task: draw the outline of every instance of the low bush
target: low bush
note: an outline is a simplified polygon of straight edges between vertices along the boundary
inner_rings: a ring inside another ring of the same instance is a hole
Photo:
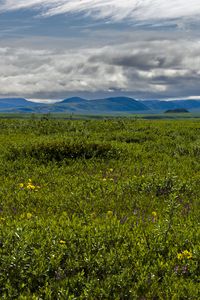
[[[21,146],[16,147],[16,146],[10,148],[7,155],[8,159],[15,160],[21,157],[26,158],[33,158],[41,162],[46,163],[50,161],[56,161],[60,162],[66,159],[90,159],[94,158],[107,159],[115,158],[119,157],[120,152],[119,149],[115,149],[111,144],[105,143],[97,143],[77,142],[58,140],[60,141],[53,141],[37,142],[33,144],[28,144]]]

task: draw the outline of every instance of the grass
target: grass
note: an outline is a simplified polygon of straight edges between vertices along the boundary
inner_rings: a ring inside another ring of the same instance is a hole
[[[129,114],[125,113],[107,114],[85,114],[63,113],[24,113],[18,112],[20,113],[6,113],[0,112],[0,119],[8,119],[15,120],[13,119],[44,120],[85,120],[113,120],[120,119],[139,120],[143,119],[150,120],[175,120],[196,119],[200,119],[200,112],[180,113],[164,113],[152,110],[151,113],[145,113]]]
[[[152,299],[199,299],[200,269],[199,246],[200,234],[199,226],[200,214],[199,204],[200,192],[200,122],[196,120],[141,120],[137,119],[81,120],[28,119],[0,119],[0,178],[1,182],[0,191],[0,299],[137,299],[141,300]]]

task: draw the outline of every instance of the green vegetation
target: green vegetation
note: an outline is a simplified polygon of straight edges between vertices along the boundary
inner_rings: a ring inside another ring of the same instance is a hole
[[[180,121],[124,119],[96,120],[55,120],[31,118],[22,120],[9,119],[0,119],[0,177],[1,181],[0,192],[0,299],[7,299],[119,299],[137,299],[141,300],[152,299],[200,299],[200,228],[199,224],[200,216],[199,202],[200,196],[200,122],[196,120]]]
[[[165,113],[189,113],[189,111],[187,109],[183,108],[178,108],[174,109],[170,109],[165,111]]]
[[[199,119],[200,117],[200,113],[196,112],[184,113],[177,112],[179,113],[157,113],[157,112],[153,110],[151,114],[142,113],[144,114],[138,113],[140,114],[126,114],[128,113],[120,114],[101,114],[97,115],[91,114],[85,115],[87,114],[77,114],[55,113],[49,113],[43,114],[31,113],[33,114],[27,113],[0,113],[0,119],[11,119],[11,120],[15,119],[48,120],[95,120],[126,119],[133,120],[138,119],[161,120],[174,119],[172,120],[181,119]]]

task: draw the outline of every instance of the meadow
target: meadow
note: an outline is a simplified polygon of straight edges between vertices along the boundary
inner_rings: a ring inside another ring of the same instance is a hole
[[[169,300],[200,299],[200,138],[200,121],[195,119],[187,120],[146,120],[123,118],[95,120],[27,119],[6,119],[0,119],[0,299],[30,299],[34,300],[47,299],[81,299],[96,300],[100,299],[121,300],[126,299],[151,300],[164,299]]]

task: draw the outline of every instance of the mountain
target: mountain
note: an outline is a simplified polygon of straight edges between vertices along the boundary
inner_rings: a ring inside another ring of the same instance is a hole
[[[86,113],[84,114],[91,113],[95,114],[108,113],[128,113],[141,112],[149,110],[149,108],[139,101],[137,101],[131,98],[127,97],[115,97],[103,99],[87,100],[82,98],[76,97],[72,97],[74,98],[69,98],[62,101],[58,103],[53,104],[52,106],[53,110],[60,111],[67,111],[77,113]]]
[[[42,104],[32,102],[27,100],[23,98],[0,98],[0,112],[32,112],[32,110],[34,111],[36,107],[38,107]]]
[[[67,104],[72,103],[82,103],[86,101],[88,101],[88,100],[78,97],[72,97],[70,98],[65,99],[59,103],[63,103],[61,104],[65,103],[69,103]]]
[[[102,99],[92,100],[93,103],[92,104],[95,109],[98,109],[106,111],[113,111],[117,112],[118,111],[122,112],[126,112],[145,111],[150,109],[144,104],[139,101],[136,100],[128,97],[112,97],[110,98]]]
[[[83,111],[83,112],[87,113],[88,110],[90,110],[90,101],[79,97],[73,97],[65,99],[63,101],[55,103],[49,106],[50,107],[50,111],[55,112],[62,112],[79,113]]]
[[[188,100],[175,100],[171,101],[157,100],[136,100],[132,98],[128,97],[114,97],[99,99],[89,100],[78,97],[71,97],[55,103],[54,104],[42,103],[37,103],[29,101],[23,98],[0,98],[0,112],[25,113],[63,113],[86,114],[114,114],[155,113],[162,113],[168,110],[185,109],[191,112],[200,112],[200,100],[194,100],[196,99]]]
[[[163,112],[167,110],[181,109],[187,109],[191,111],[200,111],[200,100],[196,100],[193,99],[189,100],[174,100],[170,101],[158,100],[149,100],[141,101],[143,104],[147,106],[150,110],[154,111]]]
[[[184,107],[186,109],[195,110],[199,109],[197,110],[200,110],[200,100],[194,100],[190,99],[192,100],[177,100],[177,102],[178,106],[183,108]]]
[[[11,107],[28,106],[35,106],[36,103],[29,101],[23,98],[0,98],[0,107]]]

